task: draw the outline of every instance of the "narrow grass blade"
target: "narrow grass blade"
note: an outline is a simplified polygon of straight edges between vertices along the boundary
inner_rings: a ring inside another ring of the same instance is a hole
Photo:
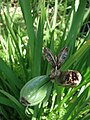
[[[44,25],[45,19],[45,2],[44,0],[41,4],[40,2],[41,10],[41,15],[39,19],[38,27],[37,34],[37,39],[35,41],[35,47],[34,60],[33,71],[32,75],[33,73],[33,77],[37,76],[41,74],[41,68],[42,56],[42,52],[43,38]]]
[[[83,0],[77,1],[79,0],[75,1],[75,6],[72,7],[74,7],[72,11],[73,15],[71,27],[69,32],[67,38],[66,44],[69,45],[70,49],[70,56],[73,52],[73,51],[75,48],[74,49],[76,38],[80,30],[83,20],[85,11],[86,3],[87,0]]]
[[[15,97],[14,97],[8,93],[2,90],[0,90],[0,94],[1,93],[10,99],[10,102],[11,100],[14,104],[14,107],[17,111],[22,119],[28,120],[27,119],[27,118],[24,113],[24,109],[22,105],[17,101]]]
[[[14,73],[2,59],[0,57],[0,72],[3,72],[7,78],[7,80],[9,84],[11,87],[10,86],[11,91],[16,95],[14,96],[18,96],[19,95],[19,91],[18,92],[17,88],[20,89],[22,87],[22,83],[20,81]]]
[[[35,41],[35,36],[33,24],[34,23],[33,18],[31,13],[31,9],[30,6],[32,2],[33,1],[23,0],[19,0],[19,1],[23,15],[24,19],[26,23],[27,31],[29,38],[27,52],[28,54],[29,52],[28,57],[28,58],[30,62],[29,67],[31,63],[31,71],[32,75],[33,73],[34,69],[33,71],[34,62],[33,64],[34,59],[34,55],[35,53],[34,49]]]
[[[82,98],[83,100],[83,97],[86,93],[87,90],[90,86],[88,87],[83,91],[79,97],[77,97],[77,98],[74,102],[74,103],[69,106],[68,110],[64,116],[63,115],[63,120],[67,120],[67,118],[71,117],[72,113],[72,112],[76,110],[75,107],[78,106],[78,102],[79,103]]]
[[[70,57],[67,61],[61,68],[61,70],[65,70],[69,68],[70,68],[70,67],[74,62],[80,58],[81,58],[81,55],[82,57],[89,48],[90,46],[90,40],[89,40],[84,44],[83,45],[78,51],[77,49],[77,52]]]

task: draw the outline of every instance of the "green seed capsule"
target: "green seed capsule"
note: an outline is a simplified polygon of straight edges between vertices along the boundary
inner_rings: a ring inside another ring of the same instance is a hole
[[[49,77],[45,75],[43,76],[39,76],[34,78],[28,82],[24,85],[20,92],[20,100],[22,103],[22,104],[26,106],[35,105],[42,101],[44,98],[46,94],[47,90],[47,85],[49,88],[48,83],[50,86],[51,82],[49,81]]]

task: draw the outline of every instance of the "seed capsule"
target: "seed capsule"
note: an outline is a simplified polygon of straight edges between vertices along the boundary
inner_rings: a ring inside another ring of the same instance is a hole
[[[69,71],[62,72],[59,77],[56,78],[56,82],[61,85],[63,86],[74,87],[78,85],[79,85],[80,81],[81,83],[82,78],[81,74],[77,71],[73,70],[67,70]]]
[[[51,85],[52,87],[52,82],[50,81],[49,76],[45,75],[41,76],[38,76],[32,79],[26,83],[23,87],[20,92],[20,102],[25,106],[33,106],[38,104],[43,101],[44,97],[45,98],[48,91],[48,89]]]

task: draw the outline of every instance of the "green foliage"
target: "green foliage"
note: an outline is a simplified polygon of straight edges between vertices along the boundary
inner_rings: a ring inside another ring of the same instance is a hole
[[[44,120],[42,119],[51,120],[89,120],[90,116],[90,69],[90,31],[87,26],[90,28],[89,14],[90,14],[89,4],[90,4],[89,0],[79,0],[69,1],[49,0],[45,1],[45,0],[40,1],[34,0],[20,0],[16,7],[12,7],[9,1],[6,2],[0,1],[0,116],[2,120],[5,119],[9,120],[12,119],[17,119],[26,120],[30,119],[35,120]],[[20,91],[24,84],[36,76],[47,75],[51,72],[51,67],[43,57],[43,48],[46,47],[50,48],[51,51],[56,54],[65,46],[67,46],[69,50],[69,54],[67,59],[60,69],[62,71],[69,70],[67,69],[78,70],[81,74],[83,79],[78,87],[72,88],[58,86],[55,82],[53,88],[48,90],[47,96],[42,103],[34,107],[32,106],[25,110],[25,108],[20,102]]]

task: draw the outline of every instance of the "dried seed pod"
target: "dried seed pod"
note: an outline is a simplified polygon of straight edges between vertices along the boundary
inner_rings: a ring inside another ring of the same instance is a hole
[[[66,47],[62,49],[59,53],[57,57],[57,62],[58,70],[61,66],[61,63],[62,65],[65,61],[68,54],[68,48]]]
[[[44,53],[46,58],[48,62],[52,65],[53,69],[51,70],[50,77],[51,80],[56,79],[57,83],[58,83],[63,86],[75,87],[76,86],[79,84],[82,78],[81,74],[77,71],[73,70],[69,70],[64,72],[60,71],[59,70],[59,69],[63,63],[64,63],[66,58],[68,54],[68,49],[69,48],[65,47],[59,52],[58,56],[53,55],[50,50],[51,49],[46,48],[44,49]]]
[[[69,70],[64,72],[63,72],[60,74],[61,75],[57,77],[56,80],[57,83],[63,86],[74,87],[78,85],[79,85],[80,81],[81,83],[82,78],[81,74],[77,71],[73,70]]]
[[[49,63],[50,64],[51,64],[53,68],[56,66],[56,62],[55,57],[52,53],[49,48],[44,48],[44,54],[46,58]]]
[[[50,63],[55,70],[56,70],[60,68],[61,67],[61,63],[62,65],[65,61],[68,54],[68,49],[69,48],[65,47],[59,52],[58,56],[53,55],[49,48],[44,48],[44,54],[46,58],[49,63],[49,65]]]
[[[61,72],[58,70],[52,69],[50,75],[50,79],[52,80],[59,76],[60,76]]]

